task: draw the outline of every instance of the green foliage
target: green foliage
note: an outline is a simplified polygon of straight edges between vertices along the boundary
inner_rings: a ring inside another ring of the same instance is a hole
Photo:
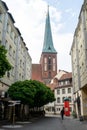
[[[27,104],[31,106],[33,105],[34,101],[34,95],[35,91],[34,86],[30,85],[30,82],[27,80],[23,81],[20,81],[16,82],[10,86],[9,90],[8,91],[8,92],[10,96],[13,100],[21,100],[21,101],[23,104]]]
[[[7,59],[6,55],[7,53],[7,49],[6,51],[5,47],[0,45],[0,78],[4,76],[6,71],[9,71],[11,68],[11,66]]]
[[[36,92],[34,101],[34,105],[37,107],[40,107],[46,104],[55,100],[54,95],[54,93],[49,89],[51,88],[48,88],[45,84],[41,83],[43,82],[35,81],[36,80],[32,81],[36,88]]]
[[[26,80],[24,81],[20,81],[16,82],[10,86],[8,92],[10,96],[13,100],[22,100],[20,101],[24,104],[27,104],[31,107],[40,107],[46,104],[55,100],[54,95],[54,93],[49,89],[51,88],[49,88],[44,84],[38,81],[32,80]]]

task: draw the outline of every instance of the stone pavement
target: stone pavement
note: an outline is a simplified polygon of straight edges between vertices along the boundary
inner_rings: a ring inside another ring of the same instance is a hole
[[[31,120],[31,122],[23,122],[25,123],[17,122],[13,127],[11,124],[9,128],[6,128],[7,124],[2,125],[0,126],[0,130],[10,130],[14,129],[19,130],[87,130],[87,121],[79,121],[79,120],[78,118],[74,119],[71,117],[64,117],[64,120],[62,120],[60,116],[56,115],[46,115],[46,117],[40,119],[36,118]],[[4,126],[6,127],[3,127]],[[20,127],[21,126],[23,127]]]
[[[60,119],[62,120],[60,120],[64,129],[65,130],[87,130],[87,120],[81,121],[80,122],[79,118],[73,118],[71,115],[70,117],[64,116],[64,120]],[[61,119],[60,115],[47,115],[45,116],[56,117],[60,117]]]
[[[76,119],[64,117],[66,118],[62,121],[61,119],[61,122],[64,128],[64,130],[87,130],[87,121],[80,121],[80,120],[76,118]]]

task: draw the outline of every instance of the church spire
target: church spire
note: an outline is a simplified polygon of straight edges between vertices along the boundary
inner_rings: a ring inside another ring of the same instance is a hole
[[[49,9],[49,5],[48,8],[46,19],[45,30],[44,41],[43,48],[42,52],[55,53],[57,53],[53,45],[52,35],[50,22]]]

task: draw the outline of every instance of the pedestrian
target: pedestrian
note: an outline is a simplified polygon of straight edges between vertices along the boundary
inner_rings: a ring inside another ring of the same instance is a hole
[[[61,114],[62,121],[64,118],[64,107],[63,107],[60,114]]]

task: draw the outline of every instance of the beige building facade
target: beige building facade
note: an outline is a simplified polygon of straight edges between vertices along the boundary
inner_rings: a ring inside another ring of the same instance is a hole
[[[85,119],[87,116],[87,0],[84,0],[79,16],[79,20],[74,34],[73,41],[70,53],[71,55],[72,66],[72,70],[73,86],[74,98],[75,104],[75,108],[74,108],[78,116],[80,115],[84,117]],[[79,102],[78,104],[77,99],[79,97]]]
[[[4,77],[0,79],[0,91],[7,91],[8,87],[13,83],[19,80],[24,81],[22,80],[27,80],[31,79],[31,72],[32,60],[29,54],[28,50],[19,30],[16,26],[15,28],[14,22],[15,23],[14,19],[11,14],[11,13],[8,12],[8,8],[5,2],[1,1],[0,2],[0,44],[5,46],[5,47],[7,50],[7,58],[11,65],[12,65],[12,69],[8,72],[7,71]]]
[[[73,73],[69,72],[62,71],[63,72],[61,76],[58,80],[58,84],[56,88],[55,89],[54,94],[55,92],[55,97],[56,99],[54,104],[55,108],[55,112],[56,114],[60,114],[61,111],[64,106],[64,99],[67,98],[69,99],[69,107],[70,115],[72,115],[73,109],[73,104],[74,106],[73,101],[73,93],[72,78],[72,74]],[[61,71],[59,72],[61,73]]]
[[[55,97],[55,101],[52,103],[50,103],[45,106],[45,110],[46,114],[59,114],[59,116],[62,109],[64,106],[64,99],[67,98],[69,99],[69,103],[70,115],[72,115],[72,113],[74,109],[73,110],[74,106],[73,92],[72,79],[72,74],[73,73],[69,72],[63,70],[59,70],[56,76],[52,79],[51,84],[51,86],[52,84],[54,88],[53,89]]]

